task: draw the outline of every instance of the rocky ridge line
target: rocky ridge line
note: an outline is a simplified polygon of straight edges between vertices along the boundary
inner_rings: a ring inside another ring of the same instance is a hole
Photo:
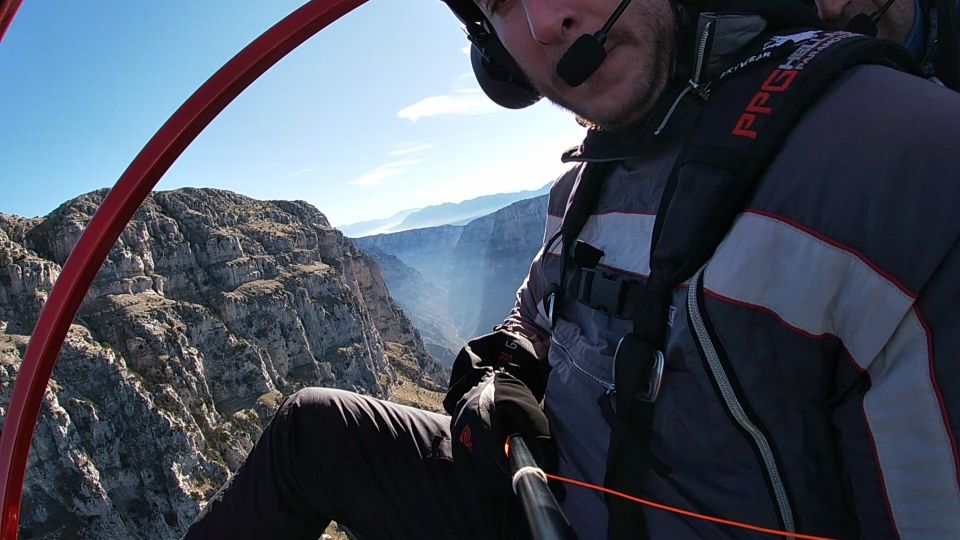
[[[67,338],[46,393],[29,460],[21,517],[21,538],[175,538],[181,535],[207,499],[240,463],[284,396],[306,386],[330,386],[434,408],[447,374],[431,359],[417,331],[389,295],[378,266],[331,226],[322,212],[301,201],[259,201],[221,190],[184,189],[151,194],[126,227],[94,282]],[[70,200],[43,220],[0,215],[0,413],[4,415],[30,331],[70,251],[106,193],[105,189]]]

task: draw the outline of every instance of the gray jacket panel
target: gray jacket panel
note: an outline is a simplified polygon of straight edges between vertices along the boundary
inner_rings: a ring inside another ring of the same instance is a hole
[[[666,374],[654,417],[653,453],[663,465],[649,470],[644,497],[694,511],[779,529],[785,509],[798,532],[839,537],[960,538],[960,488],[956,447],[960,400],[956,355],[960,316],[941,295],[956,297],[960,220],[953,214],[958,202],[960,96],[915,78],[880,67],[860,67],[842,77],[795,128],[762,180],[756,193],[692,288],[685,284],[675,291],[666,351]],[[611,385],[613,351],[632,324],[573,301],[562,306],[551,333],[542,300],[549,284],[559,280],[559,244],[539,253],[506,326],[529,336],[553,367],[544,402],[561,451],[561,474],[602,484],[609,433],[599,403]],[[679,137],[647,144],[609,177],[597,208],[578,237],[606,252],[600,264],[607,270],[643,280],[649,271],[650,237],[662,188],[679,148]],[[653,538],[740,538],[743,531],[644,508]],[[602,496],[573,487],[564,507],[582,538],[603,538]],[[581,167],[561,177],[552,191],[545,240],[552,238]]]

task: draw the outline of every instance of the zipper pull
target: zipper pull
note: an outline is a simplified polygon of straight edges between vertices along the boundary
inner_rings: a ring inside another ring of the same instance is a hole
[[[671,106],[659,125],[653,132],[654,136],[659,136],[668,124],[670,119],[681,102],[691,91],[703,100],[708,100],[710,92],[710,86],[709,81],[700,81],[705,67],[705,57],[707,53],[708,45],[713,35],[714,21],[709,20],[704,23],[704,27],[698,39],[693,73],[687,84],[674,100]]]
[[[703,99],[707,99],[709,92],[709,83],[702,80],[706,66],[707,57],[714,33],[715,23],[713,20],[709,20],[704,23],[703,29],[699,37],[697,46],[693,72],[689,84],[692,90]]]

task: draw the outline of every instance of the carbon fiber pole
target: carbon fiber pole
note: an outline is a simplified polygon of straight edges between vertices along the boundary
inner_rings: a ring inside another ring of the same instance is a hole
[[[568,523],[535,460],[528,446],[520,435],[516,434],[508,438],[508,454],[514,489],[521,501],[525,516],[534,540],[576,540],[576,535]]]

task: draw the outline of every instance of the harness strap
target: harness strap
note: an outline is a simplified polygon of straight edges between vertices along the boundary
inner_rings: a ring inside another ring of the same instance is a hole
[[[645,283],[637,279],[627,278],[619,274],[604,271],[599,269],[575,267],[572,272],[568,287],[564,294],[565,298],[576,301],[619,318],[632,320],[637,316],[642,304],[642,297],[645,287]]]
[[[657,214],[651,246],[651,273],[638,296],[636,307],[624,307],[620,296],[613,300],[612,287],[594,276],[589,288],[591,300],[599,285],[603,302],[622,313],[630,311],[634,320],[633,331],[622,339],[614,359],[616,394],[616,423],[613,427],[607,465],[606,486],[612,489],[635,494],[643,493],[643,480],[657,462],[649,447],[656,395],[651,395],[652,381],[660,381],[669,307],[673,290],[707,262],[751,197],[756,185],[795,124],[830,84],[849,68],[861,64],[883,64],[919,74],[919,68],[905,50],[890,42],[842,32],[802,29],[772,35],[710,84],[709,97],[700,112],[698,122],[671,173]],[[643,512],[622,501],[608,497],[611,538],[648,538]],[[628,289],[619,286],[617,296]]]

